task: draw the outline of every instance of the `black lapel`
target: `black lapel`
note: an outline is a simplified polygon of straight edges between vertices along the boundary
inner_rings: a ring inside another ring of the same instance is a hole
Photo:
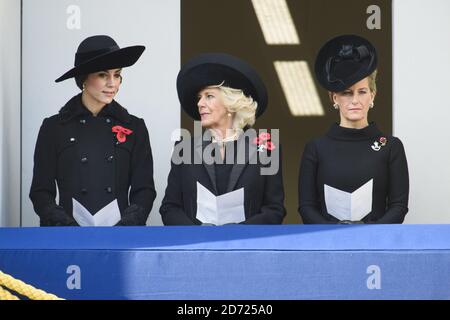
[[[216,184],[216,180],[215,169],[214,164],[208,164],[203,161],[202,162],[202,163],[206,170],[208,174],[211,181],[212,185],[213,186],[215,195],[219,194],[218,193]],[[210,143],[209,141],[203,141],[201,137],[197,139],[194,139],[195,143],[194,147],[195,151],[198,154],[195,156],[201,157],[198,159],[203,159],[203,151],[204,147]]]
[[[123,123],[130,123],[131,119],[131,118],[127,110],[114,100],[109,104],[107,105],[102,109],[98,115],[101,116],[111,116]]]
[[[236,162],[233,166],[230,174],[229,181],[227,189],[227,192],[232,192],[240,176],[245,168],[248,164],[251,159],[256,156],[257,149],[255,145],[251,145],[245,137],[245,135],[241,135],[238,140],[237,145],[237,150],[234,151],[237,153]],[[240,163],[239,158],[239,153],[244,151],[245,157],[245,163]]]
[[[82,115],[92,115],[92,113],[87,109],[83,106],[81,99],[81,93],[71,98],[65,105],[65,106],[60,109],[59,114],[59,119],[61,123],[66,123],[75,118]]]

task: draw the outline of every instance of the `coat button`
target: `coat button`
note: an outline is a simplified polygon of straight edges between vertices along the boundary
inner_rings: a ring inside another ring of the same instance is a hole
[[[82,188],[81,191],[82,194],[87,194],[87,189],[86,188]]]
[[[86,120],[84,119],[80,119],[80,121],[78,121],[82,124],[85,124],[86,122]]]
[[[105,190],[107,193],[112,193],[112,187],[106,187]]]
[[[111,123],[111,119],[107,118],[106,119],[106,123],[109,123],[107,124]]]
[[[82,163],[87,163],[88,162],[88,158],[86,157],[82,157],[81,160]]]
[[[114,157],[115,156],[111,155],[107,157],[107,161],[110,162],[112,162],[114,158]]]

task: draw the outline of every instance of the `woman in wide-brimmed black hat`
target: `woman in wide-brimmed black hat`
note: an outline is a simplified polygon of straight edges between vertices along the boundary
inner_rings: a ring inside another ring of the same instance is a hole
[[[56,80],[56,83],[74,77],[77,85],[82,91],[68,101],[57,114],[44,120],[40,130],[35,149],[33,178],[30,194],[31,199],[42,226],[86,225],[81,218],[74,219],[73,205],[78,202],[93,215],[109,204],[120,211],[120,215],[102,221],[108,225],[145,225],[156,195],[153,179],[153,162],[148,133],[144,120],[128,113],[126,109],[114,100],[122,81],[122,68],[133,65],[144,51],[145,46],[135,46],[120,48],[111,37],[104,35],[95,35],[87,38],[81,42],[75,55],[74,67]],[[55,202],[57,185],[60,203]]]
[[[398,138],[383,134],[374,123],[368,121],[369,110],[373,108],[376,93],[377,53],[374,47],[368,40],[356,35],[343,35],[330,40],[322,47],[316,59],[315,70],[317,80],[328,92],[334,108],[339,114],[339,122],[332,125],[325,136],[314,139],[307,144],[304,151],[300,169],[299,186],[299,211],[304,223],[402,223],[408,210],[409,183],[407,161],[402,143]]]
[[[238,58],[224,53],[207,53],[193,58],[182,67],[177,77],[177,90],[181,105],[186,113],[200,124],[204,131],[204,136],[192,139],[185,139],[175,146],[166,192],[160,210],[165,225],[219,225],[233,223],[256,224],[280,224],[285,216],[283,188],[279,145],[270,138],[270,133],[264,132],[257,136],[255,131],[250,128],[267,107],[267,94],[266,87],[257,73],[249,64]],[[261,156],[271,157],[271,163],[261,163]]]

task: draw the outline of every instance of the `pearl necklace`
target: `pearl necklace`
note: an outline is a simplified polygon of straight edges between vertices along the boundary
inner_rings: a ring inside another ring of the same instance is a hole
[[[225,144],[225,143],[233,141],[238,140],[239,136],[239,134],[240,133],[236,132],[234,134],[223,139],[220,139],[214,136],[212,138],[212,142],[215,143],[219,144],[222,147],[220,148],[224,148]]]

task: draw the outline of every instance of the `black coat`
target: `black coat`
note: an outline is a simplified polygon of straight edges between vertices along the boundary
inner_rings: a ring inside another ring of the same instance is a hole
[[[249,152],[245,154],[245,164],[233,164],[229,178],[227,193],[244,187],[244,206],[246,219],[243,224],[281,224],[286,212],[284,206],[284,191],[282,178],[281,161],[278,172],[273,175],[261,175],[260,170],[263,165],[258,161],[249,161],[258,157],[257,151],[248,147],[248,139],[239,139],[238,144],[246,143]],[[215,195],[219,194],[217,186],[215,164],[195,164],[191,158],[191,163],[171,164],[171,170],[168,177],[168,183],[160,211],[164,225],[199,225],[202,223],[196,218],[197,204],[197,181]],[[209,143],[196,138],[193,144],[192,157],[199,156]]]
[[[83,105],[80,94],[71,99],[57,114],[44,120],[39,132],[35,150],[33,178],[30,195],[35,210],[41,219],[41,225],[76,225],[72,216],[72,198],[76,198],[90,213],[95,213],[113,200],[117,199],[122,218],[120,225],[145,225],[156,195],[153,178],[153,162],[148,133],[144,120],[129,114],[127,110],[114,101],[104,107],[96,117]],[[116,124],[133,131],[123,143],[118,142],[116,136],[112,129]],[[55,202],[57,183],[59,198],[59,207]]]
[[[345,192],[352,193],[371,180],[373,184],[371,203],[371,210],[361,221],[365,223],[402,223],[408,211],[409,185],[409,178],[407,161],[403,144],[398,138],[384,135],[373,122],[366,127],[362,129],[344,128],[334,123],[325,136],[314,139],[307,144],[304,151],[300,168],[299,185],[299,212],[304,223],[320,224],[339,223],[338,219],[328,213],[324,185],[327,185]],[[385,139],[385,144],[380,146],[381,137]]]

